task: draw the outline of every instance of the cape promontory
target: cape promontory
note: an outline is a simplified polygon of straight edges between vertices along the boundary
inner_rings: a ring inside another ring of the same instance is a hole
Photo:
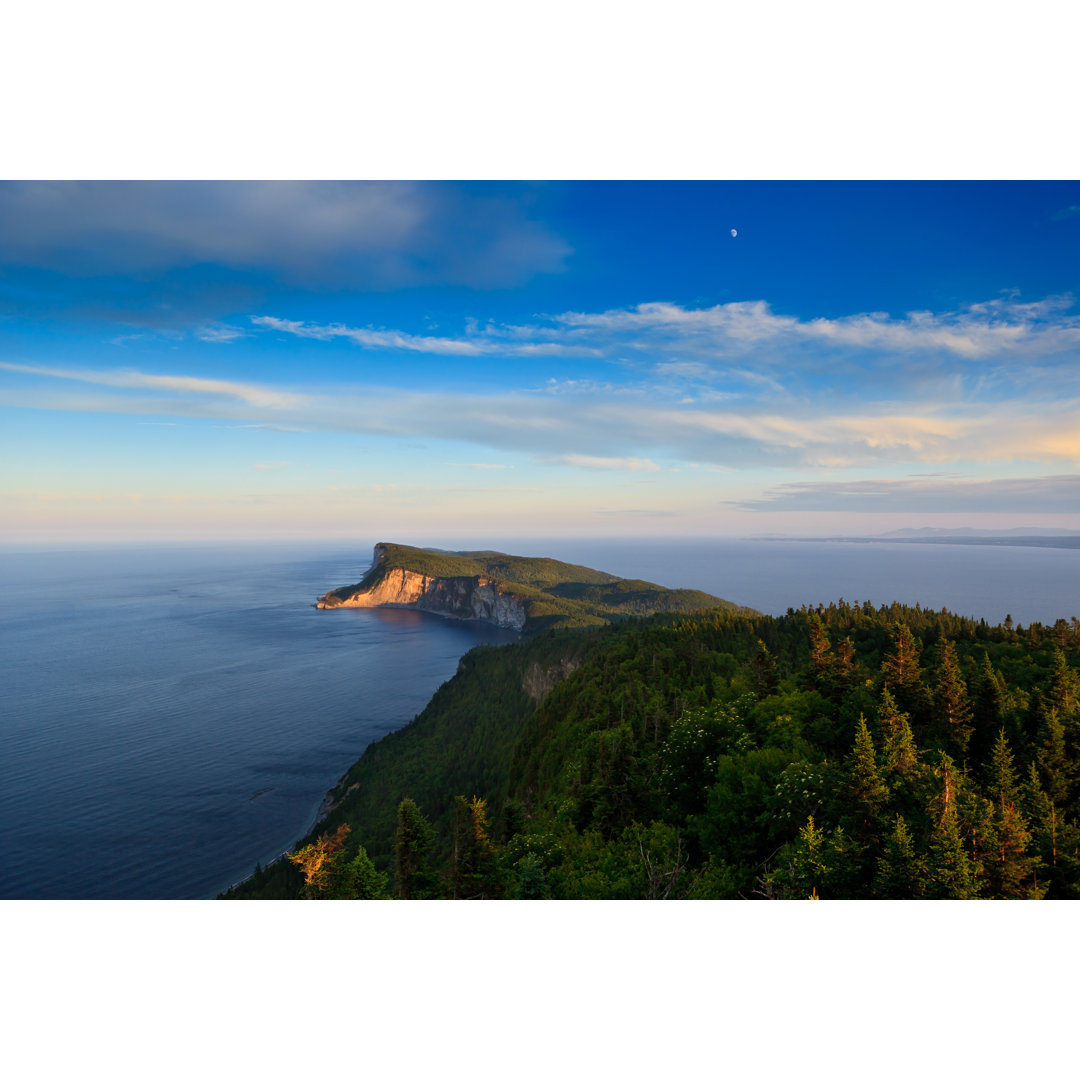
[[[548,629],[602,625],[628,616],[720,608],[739,611],[734,604],[697,590],[669,589],[644,581],[620,578],[608,573],[551,559],[514,556],[492,551],[445,551],[383,542],[375,545],[372,567],[358,584],[340,587],[319,597],[316,606],[325,610],[342,607],[408,607],[464,619],[479,619],[518,631],[535,632]]]

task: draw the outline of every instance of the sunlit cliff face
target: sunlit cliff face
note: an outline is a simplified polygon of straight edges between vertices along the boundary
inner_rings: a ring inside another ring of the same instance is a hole
[[[496,582],[484,578],[464,579],[446,579],[430,577],[400,568],[387,571],[381,579],[368,589],[356,592],[344,599],[328,594],[318,600],[317,607],[324,609],[343,607],[412,607],[457,618],[485,620],[501,627],[520,631],[524,627],[527,615],[524,603],[517,597],[501,592]]]

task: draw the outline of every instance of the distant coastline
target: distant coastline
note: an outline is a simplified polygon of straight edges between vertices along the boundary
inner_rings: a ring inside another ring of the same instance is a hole
[[[1021,535],[1017,536],[993,536],[873,537],[760,537],[755,539],[775,542],[883,544],[932,544],[1055,548],[1080,549],[1080,535],[1043,536],[1039,535]]]

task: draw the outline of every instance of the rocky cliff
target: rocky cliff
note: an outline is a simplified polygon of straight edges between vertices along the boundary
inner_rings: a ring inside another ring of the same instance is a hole
[[[343,596],[341,590],[319,597],[316,606],[323,609],[343,607],[410,607],[458,618],[484,620],[502,627],[519,631],[523,629],[527,616],[525,604],[521,598],[503,591],[496,581],[478,576],[470,578],[458,577],[448,578],[434,577],[400,568],[392,568],[379,575],[365,587],[363,583],[353,592]]]

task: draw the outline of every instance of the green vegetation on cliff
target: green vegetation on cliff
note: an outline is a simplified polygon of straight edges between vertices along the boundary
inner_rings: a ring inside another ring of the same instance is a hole
[[[752,612],[699,590],[669,589],[646,581],[623,579],[601,571],[548,558],[519,557],[492,551],[451,552],[389,543],[376,544],[373,566],[358,584],[336,588],[320,599],[330,607],[347,601],[355,594],[372,590],[393,571],[398,570],[448,581],[474,581],[479,578],[495,581],[502,593],[519,599],[526,614],[525,633],[536,634],[547,630],[599,626],[633,615],[717,609]]]
[[[841,603],[773,618],[722,611],[633,619],[582,633],[553,633],[472,651],[414,722],[371,746],[335,789],[334,807],[305,843],[341,836],[340,866],[366,868],[367,880],[385,873],[387,894],[406,897],[529,898],[1080,898],[1080,622],[993,627],[948,613]],[[312,895],[295,866],[283,860],[231,892],[232,898]]]

